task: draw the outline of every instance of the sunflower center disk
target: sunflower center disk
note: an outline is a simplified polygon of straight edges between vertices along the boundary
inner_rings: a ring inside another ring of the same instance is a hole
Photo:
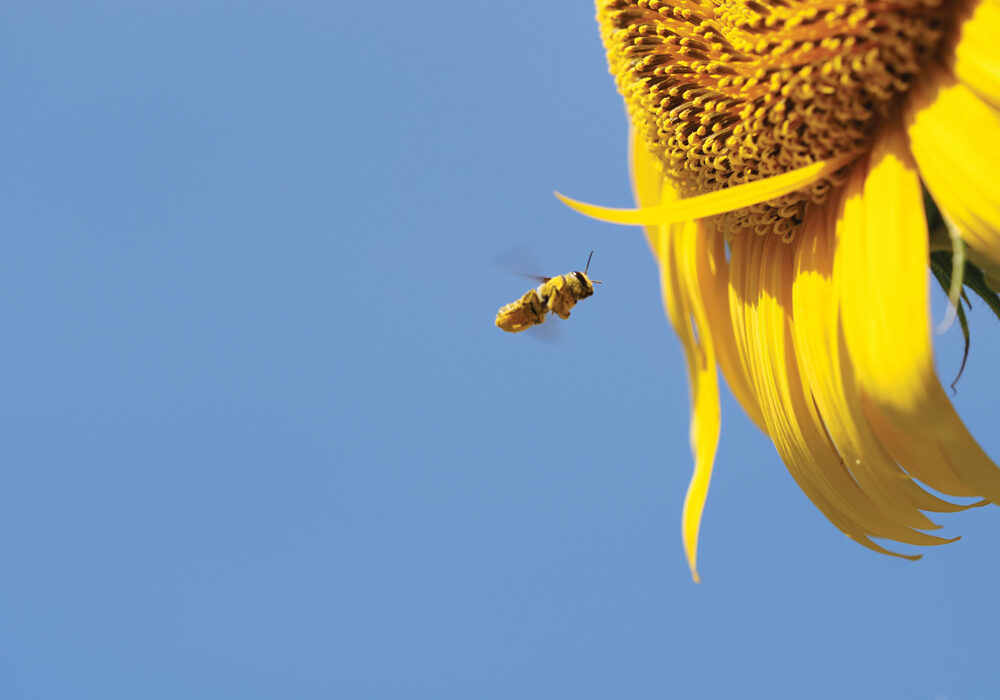
[[[776,175],[861,148],[871,137],[874,124],[906,90],[943,36],[942,0],[901,0],[894,2],[787,0],[598,0],[598,14],[611,72],[625,98],[633,123],[684,198]],[[747,229],[790,237],[801,221],[807,202],[822,202],[836,183],[827,178],[805,190],[715,217],[713,223],[728,235]]]

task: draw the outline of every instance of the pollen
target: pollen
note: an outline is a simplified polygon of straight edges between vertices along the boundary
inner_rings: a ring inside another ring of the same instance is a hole
[[[597,0],[598,15],[610,69],[625,100],[634,125],[684,198],[774,176],[866,147],[877,122],[891,111],[940,43],[945,29],[941,0],[866,1],[862,0]],[[801,191],[713,217],[712,223],[727,236],[749,230],[759,234],[774,233],[791,240],[809,202],[822,202],[841,179],[837,172]]]

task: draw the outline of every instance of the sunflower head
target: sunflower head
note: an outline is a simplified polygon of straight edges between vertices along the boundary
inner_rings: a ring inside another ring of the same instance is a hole
[[[875,122],[889,110],[896,96],[907,91],[922,65],[940,43],[946,19],[941,0],[848,1],[782,0],[597,0],[598,17],[612,75],[625,98],[633,125],[683,198],[763,179],[863,148],[870,141]],[[790,237],[801,222],[807,202],[823,202],[843,174],[834,174],[801,191],[714,217],[713,224],[727,236],[745,229]]]

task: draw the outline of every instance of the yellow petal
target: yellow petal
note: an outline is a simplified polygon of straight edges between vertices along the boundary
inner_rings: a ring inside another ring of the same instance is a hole
[[[696,261],[696,288],[691,293],[700,298],[706,315],[707,329],[702,329],[710,338],[716,351],[718,364],[729,387],[745,411],[761,430],[765,430],[761,413],[736,349],[728,307],[728,290],[729,274],[725,251],[724,236],[703,222],[699,222],[700,234],[696,235],[691,253]],[[671,184],[663,178],[659,161],[650,153],[643,140],[633,130],[630,135],[630,171],[635,198],[641,208],[674,202],[679,199]],[[661,226],[648,226],[646,230],[649,244],[657,260],[662,261],[670,252],[661,250]]]
[[[958,229],[962,237],[977,253],[986,258],[991,272],[1000,271],[1000,171],[996,168],[1000,160],[1000,113],[942,68],[930,69],[914,88],[906,105],[905,122],[913,155],[920,169],[920,175],[942,212]]]
[[[691,386],[692,418],[690,429],[690,439],[695,461],[694,472],[686,494],[682,516],[682,532],[684,547],[694,579],[698,582],[697,563],[697,550],[700,525],[711,477],[720,429],[720,410],[713,337],[708,330],[704,302],[698,292],[693,248],[700,236],[700,230],[694,221],[676,227],[666,252],[666,259],[661,261],[661,271],[665,296],[675,296],[675,303],[671,318],[684,346]]]
[[[826,206],[813,207],[808,211],[802,232],[795,240],[795,271],[792,293],[794,325],[793,334],[797,359],[818,412],[835,448],[855,480],[877,507],[896,523],[907,528],[934,529],[938,528],[920,510],[959,510],[964,507],[944,501],[929,493],[912,481],[885,449],[869,425],[855,382],[854,370],[847,352],[839,315],[839,302],[834,285],[833,266],[836,202]],[[951,540],[938,540],[926,544],[943,543]]]
[[[634,197],[639,207],[655,207],[678,198],[672,187],[664,181],[660,162],[650,153],[643,140],[632,128],[629,135],[629,170]],[[655,258],[659,261],[663,259],[665,252],[660,250],[660,228],[656,225],[649,225],[646,229],[647,239]]]
[[[635,209],[615,209],[588,204],[571,199],[557,192],[556,196],[569,207],[585,215],[608,222],[630,225],[653,225],[680,222],[707,217],[763,202],[800,190],[835,172],[855,159],[858,154],[848,153],[776,176],[668,203]]]
[[[750,370],[769,432],[784,462],[799,486],[836,527],[864,546],[884,554],[894,554],[869,539],[869,535],[892,537],[904,541],[922,541],[929,536],[898,527],[877,510],[853,480],[829,442],[810,398],[805,395],[791,340],[791,282],[794,271],[791,247],[775,236],[744,236],[734,238],[732,257],[731,308],[741,353]]]
[[[690,440],[695,462],[694,471],[685,499],[682,515],[682,540],[694,581],[700,581],[697,569],[697,550],[701,519],[708,493],[720,429],[720,413],[715,355],[712,335],[708,330],[704,303],[697,289],[696,264],[693,254],[693,248],[700,236],[695,221],[647,227],[647,237],[660,265],[662,291],[665,308],[684,349],[689,379],[692,410]],[[632,172],[636,198],[641,203],[652,202],[656,204],[677,198],[673,190],[664,183],[653,160],[639,141],[639,149],[633,148]]]
[[[1000,4],[991,1],[969,0],[953,0],[956,13],[956,29],[953,37],[949,43],[951,48],[943,53],[949,57],[949,66],[956,76],[995,108],[1000,108],[1000,42],[996,41],[1000,33]]]
[[[701,580],[697,571],[697,554],[700,525],[712,473],[720,426],[720,414],[715,353],[718,349],[718,361],[734,393],[750,416],[763,428],[763,420],[737,353],[728,311],[728,272],[722,235],[697,222],[646,227],[647,237],[660,266],[665,307],[684,348],[691,388],[692,418],[690,438],[696,465],[685,499],[682,517],[682,539],[694,581]],[[677,196],[670,184],[663,179],[659,165],[640,139],[633,138],[631,146],[631,173],[636,199],[640,206],[663,205],[676,200]]]
[[[735,338],[729,306],[729,264],[726,259],[724,235],[705,222],[698,222],[701,233],[695,243],[699,294],[704,301],[709,330],[715,343],[718,364],[731,391],[749,417],[762,431],[767,432],[757,397],[752,388],[750,378],[740,357]]]
[[[858,166],[849,178],[837,226],[837,243],[834,275],[841,304],[844,335],[871,423],[889,452],[918,478],[943,493],[959,496],[980,495],[994,502],[1000,499],[1000,471],[971,437],[942,389],[934,370],[929,313],[928,244],[919,177],[900,129],[885,129],[877,138],[869,161]]]

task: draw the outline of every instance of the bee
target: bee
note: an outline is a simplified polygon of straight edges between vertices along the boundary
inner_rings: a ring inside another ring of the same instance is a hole
[[[590,279],[586,274],[594,251],[591,251],[584,272],[576,271],[555,277],[539,277],[541,284],[525,293],[520,299],[500,308],[495,319],[495,325],[505,331],[515,333],[545,322],[547,313],[551,311],[564,320],[570,317],[570,311],[578,301],[594,294],[593,284],[600,284],[600,281]]]

